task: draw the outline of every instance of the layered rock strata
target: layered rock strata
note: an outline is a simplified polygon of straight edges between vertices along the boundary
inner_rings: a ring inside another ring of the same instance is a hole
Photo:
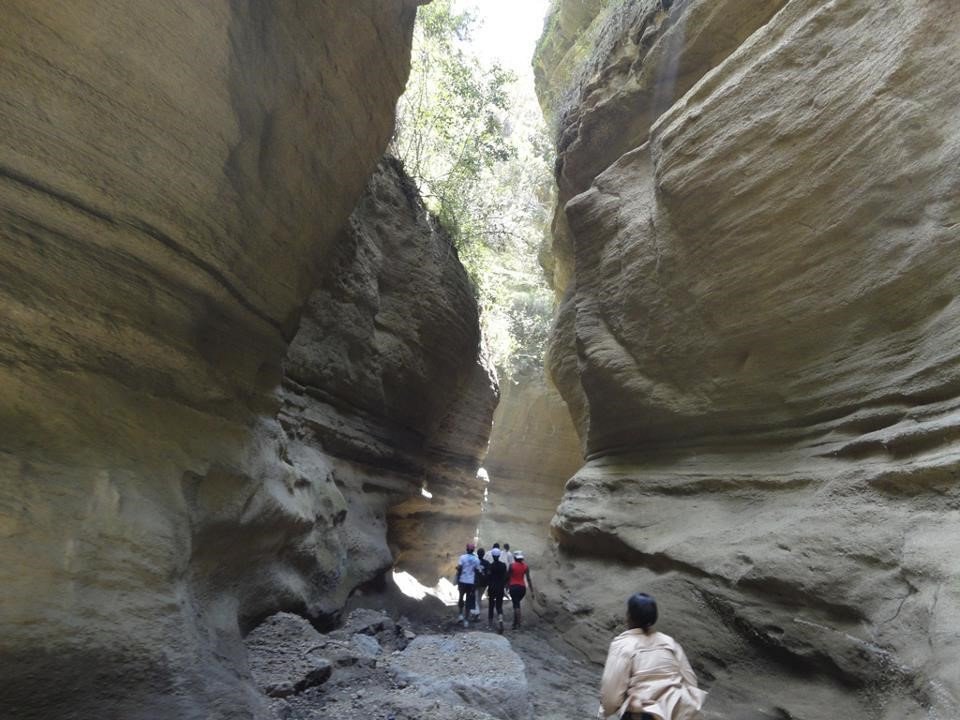
[[[486,500],[479,528],[480,543],[488,548],[494,542],[509,542],[512,548],[523,550],[535,569],[548,554],[550,522],[562,497],[566,482],[583,463],[579,440],[567,409],[558,392],[543,375],[526,375],[501,384],[501,398],[494,414],[492,431],[483,466],[487,473]]]
[[[607,23],[560,120],[558,179],[564,212],[556,225],[557,284],[564,293],[551,348],[551,371],[585,439],[589,463],[571,480],[553,524],[566,558],[592,557],[566,566],[560,577],[571,584],[565,606],[580,620],[569,635],[599,656],[626,594],[643,586],[662,595],[665,629],[681,638],[713,692],[709,707],[719,716],[893,718],[952,717],[960,713],[959,595],[955,587],[960,454],[957,271],[952,258],[960,240],[960,128],[955,111],[960,95],[953,80],[960,51],[959,11],[934,2],[870,3],[859,1],[689,2],[625,4]],[[606,588],[595,601],[583,601],[584,586]]]
[[[428,224],[422,209],[392,165],[384,166],[346,231],[347,222],[391,134],[394,105],[405,84],[416,1],[272,4],[240,2],[121,3],[92,0],[78,4],[7,3],[0,35],[5,57],[0,69],[0,394],[0,621],[2,625],[0,703],[12,718],[246,718],[266,716],[266,705],[249,678],[241,633],[275,610],[295,610],[323,624],[356,584],[372,579],[392,562],[383,532],[388,508],[429,482],[441,485],[468,467],[470,479],[484,444],[480,429],[496,398],[478,354],[476,308],[452,249]],[[477,491],[457,484],[452,495]]]
[[[293,463],[328,475],[347,501],[343,536],[350,546],[344,570],[365,580],[394,565],[432,585],[439,576],[448,574],[464,542],[475,534],[484,492],[475,474],[486,451],[497,395],[495,375],[482,354],[478,310],[468,279],[448,236],[426,212],[416,188],[395,159],[382,161],[330,260],[329,272],[307,303],[284,365],[284,404],[279,417],[290,439],[289,452]],[[340,585],[344,593],[357,585],[357,581]],[[345,597],[337,595],[331,604],[338,608]]]

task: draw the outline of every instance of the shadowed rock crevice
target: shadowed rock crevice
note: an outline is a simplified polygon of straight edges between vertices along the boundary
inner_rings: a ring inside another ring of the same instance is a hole
[[[284,364],[283,405],[279,416],[289,440],[289,456],[322,473],[325,454],[338,458],[329,475],[347,502],[347,533],[378,536],[376,557],[387,564],[368,567],[370,547],[357,547],[344,567],[361,568],[360,576],[370,578],[392,563],[432,582],[448,570],[448,549],[474,534],[483,493],[475,474],[484,452],[497,396],[495,376],[482,357],[478,310],[467,276],[445,231],[430,216],[397,159],[384,158],[332,256],[327,273],[309,299]],[[429,549],[421,548],[418,540],[425,531],[435,535]],[[433,498],[422,497],[420,489],[429,485]],[[387,527],[392,552],[386,552]]]

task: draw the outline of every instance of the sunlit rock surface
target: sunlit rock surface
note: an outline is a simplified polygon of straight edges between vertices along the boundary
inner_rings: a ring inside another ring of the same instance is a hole
[[[392,164],[386,164],[346,227],[392,131],[394,104],[406,81],[415,3],[405,0],[270,4],[239,2],[126,2],[5,3],[0,31],[0,397],[0,715],[21,718],[256,718],[267,710],[250,680],[240,633],[279,609],[328,620],[354,585],[374,578],[392,562],[383,530],[388,507],[429,483],[451,482],[450,494],[479,491],[458,480],[466,465],[472,480],[496,394],[479,356],[475,304],[450,244],[427,228],[423,210]]]
[[[661,595],[665,630],[678,636],[713,692],[707,706],[720,717],[763,717],[944,718],[960,716],[960,592],[955,585],[960,512],[960,395],[958,272],[955,258],[960,242],[960,90],[954,80],[960,55],[960,8],[927,2],[690,2],[663,10],[652,3],[627,2],[618,33],[599,43],[570,110],[560,118],[558,177],[565,213],[557,239],[571,263],[551,350],[551,372],[585,438],[589,461],[568,486],[553,527],[567,558],[581,558],[558,575],[571,586],[562,605],[574,622],[569,636],[599,656],[626,594],[642,587]],[[583,587],[604,587],[594,600],[584,599]]]
[[[544,24],[544,30],[539,41],[533,63],[537,95],[545,115],[552,117],[571,90],[576,76],[587,58],[592,54],[597,35],[607,17],[605,9],[613,5],[613,0],[576,0],[551,3]]]
[[[437,700],[445,706],[464,705],[484,712],[501,720],[528,720],[534,716],[523,659],[511,648],[509,639],[485,632],[473,632],[454,635],[420,635],[405,650],[393,656],[390,661],[391,672],[399,679],[413,686],[420,697]]]
[[[589,188],[593,178],[626,152],[642,144],[654,120],[786,4],[787,0],[690,0],[676,3],[672,13],[663,9],[673,4],[659,0],[633,0],[621,3],[604,0],[558,0],[548,18],[535,61],[538,95],[558,137],[557,179],[559,186],[558,216],[554,218],[552,255],[555,259],[549,273],[553,286],[562,293],[573,274],[574,250],[562,207],[570,198]]]
[[[542,375],[525,376],[501,384],[501,398],[496,410],[484,467],[488,474],[487,497],[480,525],[480,544],[488,548],[495,542],[509,542],[512,548],[523,550],[535,569],[548,548],[550,522],[562,497],[565,483],[581,467],[583,459],[578,438],[566,406],[556,390]]]

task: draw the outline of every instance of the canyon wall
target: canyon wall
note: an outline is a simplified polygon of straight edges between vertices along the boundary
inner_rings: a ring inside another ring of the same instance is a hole
[[[0,398],[0,702],[5,716],[20,718],[266,718],[262,699],[250,682],[241,634],[269,613],[287,609],[329,623],[353,587],[376,578],[393,563],[385,532],[387,513],[429,485],[437,496],[481,498],[474,476],[497,393],[480,355],[476,305],[453,248],[432,222],[393,161],[384,161],[367,187],[392,131],[394,105],[406,82],[416,1],[410,0],[265,4],[245,0],[153,3],[100,0],[53,4],[12,1],[5,4],[0,37]],[[477,523],[438,504],[422,511],[442,526]]]
[[[347,500],[346,525],[339,534],[349,551],[343,568],[357,579],[341,585],[333,607],[341,607],[345,592],[391,567],[410,572],[431,585],[442,575],[449,575],[464,544],[476,531],[484,491],[475,474],[485,453],[498,394],[495,374],[482,353],[478,309],[470,283],[448,235],[425,210],[416,187],[394,158],[383,160],[330,258],[328,272],[305,306],[298,332],[289,348],[284,366],[282,424],[291,440],[289,451],[293,465],[316,468],[314,475],[329,475]]]
[[[579,440],[567,409],[558,392],[543,375],[530,373],[504,382],[501,386],[501,397],[496,409],[484,466],[488,476],[486,500],[479,528],[480,545],[489,548],[493,542],[510,543],[512,548],[524,551],[535,569],[552,553],[549,535],[550,522],[562,497],[566,482],[584,462]]]
[[[706,708],[717,718],[951,718],[960,715],[960,593],[955,583],[960,526],[960,309],[956,255],[960,241],[960,87],[960,8],[933,0],[875,3],[858,0],[687,0],[593,4],[596,12],[562,23],[564,7],[583,8],[583,3],[559,0],[540,47],[540,97],[557,125],[559,206],[554,225],[551,278],[561,298],[548,367],[585,441],[588,462],[570,482],[552,524],[564,565],[556,578],[568,586],[560,606],[568,637],[600,659],[629,593],[643,588],[660,596],[664,630],[680,638],[712,693]]]

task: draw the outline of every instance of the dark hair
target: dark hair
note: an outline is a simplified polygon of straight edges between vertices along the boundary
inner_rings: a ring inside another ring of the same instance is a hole
[[[493,545],[493,548],[498,549],[500,548],[500,546],[499,542],[495,542]]]
[[[658,618],[658,613],[656,601],[653,597],[645,593],[636,593],[628,599],[627,603],[628,617],[632,628],[639,628],[645,631],[654,625]]]
[[[504,543],[503,547],[505,550],[509,550],[510,546],[510,544],[508,543]]]
[[[485,554],[485,549],[481,547],[477,550],[477,554],[479,558],[483,558]]]

